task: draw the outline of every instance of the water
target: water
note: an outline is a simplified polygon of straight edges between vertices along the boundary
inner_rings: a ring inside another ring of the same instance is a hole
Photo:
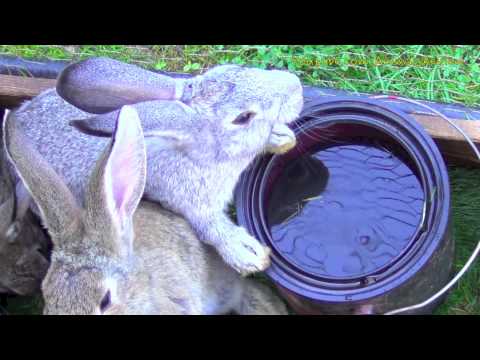
[[[404,154],[390,144],[361,140],[322,148],[289,162],[273,185],[268,203],[268,220],[274,245],[287,259],[303,269],[318,276],[348,278],[356,277],[375,271],[391,262],[410,242],[421,221],[424,201],[424,195],[421,185],[411,166],[404,162]]]

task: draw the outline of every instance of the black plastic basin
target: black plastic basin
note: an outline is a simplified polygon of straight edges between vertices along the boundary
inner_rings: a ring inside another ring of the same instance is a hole
[[[272,265],[266,272],[296,312],[314,314],[382,313],[420,302],[431,296],[448,282],[453,271],[454,242],[450,234],[450,193],[448,175],[442,156],[432,139],[414,119],[391,105],[372,100],[343,97],[334,99],[313,101],[306,105],[299,120],[291,126],[297,136],[298,145],[286,154],[264,156],[256,160],[243,174],[235,193],[238,222],[254,236],[272,249]],[[430,313],[437,303],[416,313]]]

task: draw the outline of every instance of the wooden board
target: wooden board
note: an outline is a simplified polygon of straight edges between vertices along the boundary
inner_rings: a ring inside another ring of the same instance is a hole
[[[471,148],[461,133],[454,128],[446,121],[442,117],[429,115],[411,114],[426,130],[436,142],[446,160],[452,164],[465,165],[471,165],[480,166],[480,162]],[[479,148],[480,142],[480,121],[452,119],[450,119],[464,131]]]
[[[44,90],[55,87],[56,81],[55,79],[31,78],[27,77],[4,75],[0,75],[0,105],[10,107],[14,107],[20,105],[24,101],[29,99],[35,96]]]
[[[475,165],[480,166],[480,161],[477,160],[473,152],[469,147],[462,135],[452,127],[443,119],[437,116],[413,114],[413,116],[427,131],[436,141],[445,158],[452,163]],[[6,75],[0,75],[0,105],[11,107],[19,106],[24,100],[30,99],[46,89],[55,87],[57,81],[53,79],[34,78]],[[464,130],[475,143],[480,144],[480,121],[475,121],[451,119]]]

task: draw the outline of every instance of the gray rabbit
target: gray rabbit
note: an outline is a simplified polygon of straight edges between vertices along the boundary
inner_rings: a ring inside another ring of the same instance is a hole
[[[7,167],[8,162],[1,150],[0,155],[0,293],[16,295],[32,295],[39,292],[41,282],[47,271],[49,263],[47,258],[48,254],[49,242],[46,233],[41,229],[39,221],[29,209],[30,197],[20,182],[15,188]],[[3,150],[3,140],[0,139],[1,146]]]
[[[285,71],[248,68],[232,65],[217,66],[196,77],[176,79],[153,73],[135,66],[104,58],[93,58],[67,67],[58,79],[57,91],[49,90],[21,106],[15,113],[16,119],[39,151],[63,178],[78,201],[83,199],[87,179],[93,165],[107,142],[113,131],[120,106],[130,104],[137,110],[144,129],[148,161],[148,174],[144,195],[146,199],[156,202],[186,218],[193,228],[200,240],[215,247],[225,261],[243,275],[263,270],[269,265],[269,249],[263,246],[244,229],[234,224],[225,213],[226,205],[232,198],[234,188],[242,172],[256,156],[267,151],[282,153],[295,146],[295,136],[286,124],[297,118],[303,106],[303,91],[299,78]]]
[[[125,106],[119,111],[118,119],[112,139],[107,142],[92,169],[85,194],[84,206],[80,207],[75,198],[61,178],[36,150],[24,135],[14,115],[8,118],[4,126],[5,148],[11,162],[37,205],[53,242],[52,261],[42,286],[46,314],[222,314],[232,312],[243,314],[287,314],[285,305],[268,287],[242,277],[227,265],[212,247],[199,241],[185,219],[151,202],[141,200],[148,172],[145,142],[139,116],[133,107]]]

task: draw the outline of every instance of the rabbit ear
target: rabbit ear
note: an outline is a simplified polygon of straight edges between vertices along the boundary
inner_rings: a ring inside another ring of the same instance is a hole
[[[180,128],[190,128],[189,124],[195,122],[192,118],[192,110],[182,103],[177,101],[169,101],[159,100],[139,103],[131,105],[136,111],[140,119],[144,134],[145,140],[149,149],[153,147],[156,150],[181,147],[192,141],[192,136],[188,131]],[[74,127],[81,132],[88,135],[100,137],[111,137],[115,128],[120,110],[115,111],[86,119],[70,121],[70,125]],[[127,117],[124,121],[128,121]]]
[[[15,204],[15,198],[13,182],[7,165],[8,161],[3,144],[3,126],[9,113],[8,109],[4,111],[2,118],[2,127],[0,131],[1,138],[0,139],[1,146],[0,153],[0,232],[3,236],[6,233],[8,228],[14,220]]]
[[[6,218],[2,219],[4,224],[8,218],[9,223],[6,229],[5,234],[8,240],[11,242],[15,241],[21,231],[22,221],[26,214],[30,206],[32,199],[26,188],[22,181],[19,181],[15,188],[15,193],[11,201],[6,203],[11,203],[9,212]],[[5,208],[0,210],[0,216],[7,215],[3,212],[5,212]]]
[[[58,78],[56,87],[58,94],[68,102],[84,111],[97,114],[106,113],[118,109],[122,106],[150,100],[160,99],[173,100],[182,98],[185,80],[180,78],[176,79],[171,77],[146,70],[134,65],[102,57],[88,59],[68,66],[62,71]]]
[[[19,128],[14,115],[11,115],[4,121],[3,128],[4,143],[6,152],[26,188],[39,208],[42,216],[42,220],[54,239],[65,231],[67,224],[70,231],[72,229],[72,225],[77,223],[75,220],[80,218],[80,211],[72,194],[62,180],[51,167],[38,153],[26,137]]]
[[[17,183],[15,190],[16,205],[15,214],[15,220],[19,220],[23,218],[27,212],[31,204],[32,199],[30,194],[22,181]]]
[[[111,240],[111,244],[115,252],[122,256],[130,254],[132,250],[133,234],[133,215],[142,197],[146,180],[146,152],[142,129],[138,115],[134,108],[129,106],[123,106],[119,113],[116,128],[111,142],[98,162],[91,178],[86,200],[86,211],[89,225],[95,229],[104,231],[108,229],[114,230],[115,236]]]
[[[0,137],[1,135],[0,141],[1,145],[0,154],[0,204],[2,204],[9,199],[13,195],[14,187],[11,177],[7,164],[8,164],[8,160],[6,156],[3,144],[3,126],[9,113],[9,111],[5,109],[1,121],[2,127],[0,130]]]

